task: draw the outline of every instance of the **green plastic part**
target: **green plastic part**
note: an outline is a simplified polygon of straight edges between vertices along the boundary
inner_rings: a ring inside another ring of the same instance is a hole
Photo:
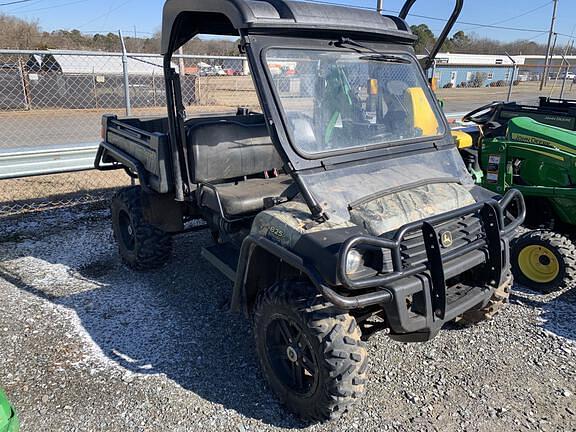
[[[539,145],[547,147],[556,148],[567,152],[576,154],[576,132],[567,130],[559,127],[544,124],[527,117],[517,117],[509,121],[506,137],[508,141],[512,141],[520,143],[525,143]]]
[[[0,388],[0,432],[19,432],[19,421],[18,417],[16,413],[9,403],[7,398],[4,392]]]
[[[567,224],[576,225],[576,132],[540,123],[525,117],[510,119],[505,137],[483,139],[481,153],[483,173],[482,186],[502,195],[512,187],[521,191],[529,204],[531,197],[547,198],[558,219]]]

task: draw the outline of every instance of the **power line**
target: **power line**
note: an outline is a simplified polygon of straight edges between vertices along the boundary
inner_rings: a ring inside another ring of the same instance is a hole
[[[525,12],[519,15],[512,17],[499,21],[491,23],[490,25],[497,25],[512,21],[517,19],[531,14],[550,5],[553,1],[548,1],[548,2],[540,6]],[[484,27],[482,26],[476,26],[478,27],[473,27],[465,29],[462,30],[464,31],[468,31]]]
[[[524,28],[512,27],[493,25],[482,23],[469,22],[460,20],[456,22],[459,24],[468,25],[489,28],[522,32],[539,33],[543,32],[546,30],[538,29],[528,29]],[[343,3],[334,3],[326,1],[320,0],[304,0],[308,2],[321,4],[343,6],[366,10],[374,11],[374,9],[370,7],[342,4]],[[449,21],[445,18],[434,17],[430,16],[412,13],[407,14],[410,16],[436,21],[446,22]],[[397,14],[400,12],[396,10],[384,9],[382,10],[385,12]]]
[[[13,1],[5,3],[1,3],[0,6],[7,6],[17,4],[24,3],[32,1],[33,0],[17,0]]]
[[[73,1],[65,3],[57,4],[40,8],[32,9],[28,9],[20,10],[19,13],[28,13],[46,10],[50,10],[58,8],[76,4],[80,3],[84,3],[92,0],[75,0],[77,1]]]
[[[91,24],[103,18],[107,19],[110,14],[115,11],[123,7],[132,1],[133,0],[127,0],[118,5],[115,7],[111,8],[106,12],[84,23],[77,27],[79,29],[86,26]]]
[[[534,33],[541,32],[544,30],[538,29],[532,29],[513,27],[493,25],[482,23],[476,23],[464,21],[457,21],[458,24],[477,26],[479,27],[497,29],[514,31],[523,32],[527,32]],[[415,14],[409,14],[411,16],[430,20],[446,22],[447,20],[443,18],[432,17],[423,15]],[[385,10],[388,12],[396,13],[399,11]]]
[[[527,40],[528,42],[533,41],[549,33],[547,32],[549,31],[544,31],[546,32],[543,32]]]
[[[32,0],[29,2],[22,4],[11,6],[8,13],[13,14],[18,11],[28,8],[42,2],[44,0]]]
[[[546,84],[548,77],[547,77],[549,65],[549,59],[551,52],[551,43],[555,28],[556,17],[558,0],[553,0],[553,9],[551,23],[548,40],[546,53],[546,57],[544,71],[540,84],[540,92]]]

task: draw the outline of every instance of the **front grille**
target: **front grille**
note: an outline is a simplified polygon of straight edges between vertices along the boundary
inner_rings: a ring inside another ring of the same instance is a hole
[[[452,251],[466,246],[484,236],[481,220],[478,213],[473,213],[460,218],[448,221],[440,224],[434,225],[434,229],[439,237],[439,241],[441,245],[441,236],[446,232],[451,233],[452,245],[448,247],[441,247],[441,254],[444,255]],[[418,265],[426,262],[427,256],[422,231],[419,229],[406,234],[400,244],[400,248],[403,266]]]

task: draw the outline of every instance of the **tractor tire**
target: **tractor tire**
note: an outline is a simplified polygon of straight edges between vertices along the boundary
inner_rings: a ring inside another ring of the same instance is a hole
[[[516,280],[520,284],[535,291],[546,293],[552,292],[573,286],[576,282],[576,246],[568,237],[552,231],[542,230],[536,230],[525,233],[514,241],[512,245],[511,258],[512,270]]]
[[[308,284],[300,282],[280,282],[261,292],[256,303],[254,315],[254,331],[257,351],[265,378],[281,402],[297,416],[308,421],[328,421],[341,417],[364,392],[367,373],[367,351],[365,343],[361,341],[361,330],[352,316],[328,303]]]
[[[500,285],[494,292],[490,300],[483,308],[476,310],[471,310],[466,312],[459,318],[458,322],[465,325],[474,325],[484,321],[491,320],[504,309],[509,302],[514,279],[510,272],[506,277],[505,282]]]
[[[112,198],[111,209],[112,224],[114,236],[117,242],[122,261],[129,267],[135,270],[142,271],[152,270],[161,267],[169,260],[172,250],[172,239],[171,235],[149,224],[144,221],[140,186],[122,189]]]

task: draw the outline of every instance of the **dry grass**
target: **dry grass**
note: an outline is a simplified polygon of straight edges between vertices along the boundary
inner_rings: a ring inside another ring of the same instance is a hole
[[[130,178],[122,171],[114,171],[102,172],[93,170],[79,172],[6,180],[0,181],[0,216],[6,216],[50,208],[55,208],[83,203],[92,203],[109,197],[115,189],[131,185]]]

